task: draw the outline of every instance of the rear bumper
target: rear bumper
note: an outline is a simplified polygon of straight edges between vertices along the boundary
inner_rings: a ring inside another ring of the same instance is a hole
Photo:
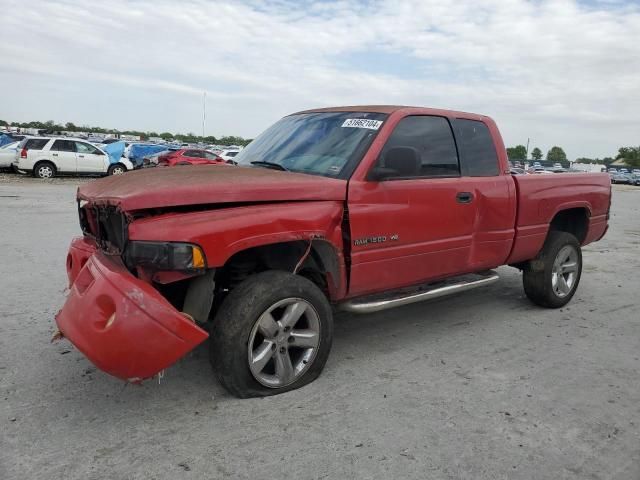
[[[172,364],[207,338],[208,334],[172,306],[160,293],[147,283],[133,276],[117,258],[108,257],[100,252],[92,253],[82,262],[85,246],[75,239],[69,252],[73,263],[78,258],[78,271],[75,264],[68,266],[68,274],[72,284],[66,302],[56,317],[56,322],[63,335],[100,369],[120,379],[135,382],[151,377]]]
[[[29,172],[29,170],[27,170],[20,168],[18,162],[13,162],[11,165],[12,170],[16,173],[23,174],[25,174]]]

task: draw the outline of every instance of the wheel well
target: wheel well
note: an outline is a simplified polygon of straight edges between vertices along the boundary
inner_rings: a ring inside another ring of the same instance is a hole
[[[578,240],[581,245],[584,241],[587,234],[589,222],[589,215],[587,209],[583,208],[573,208],[558,212],[551,221],[549,231],[561,231],[573,234]]]
[[[329,297],[329,292],[336,289],[337,285],[329,285],[329,282],[338,282],[340,277],[337,257],[331,244],[322,240],[303,240],[254,247],[237,253],[230,257],[223,267],[218,269],[216,276],[216,289],[221,288],[231,290],[250,275],[268,270],[281,270],[296,273],[307,278],[313,282]]]
[[[52,161],[45,159],[41,159],[43,160],[38,160],[34,165],[33,170],[35,171],[38,167],[44,163],[51,165],[53,167],[54,171],[57,171],[57,169],[55,165]]]

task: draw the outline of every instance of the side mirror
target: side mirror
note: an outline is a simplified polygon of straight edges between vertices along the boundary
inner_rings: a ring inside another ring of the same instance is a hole
[[[418,153],[416,149],[412,147],[392,147],[383,154],[374,168],[370,172],[368,176],[368,180],[378,181],[382,181],[388,178],[399,177],[411,177],[415,176],[419,173],[421,161]]]

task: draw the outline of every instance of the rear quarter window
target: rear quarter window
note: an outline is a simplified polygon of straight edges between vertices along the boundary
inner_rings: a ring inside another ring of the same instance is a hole
[[[499,175],[499,168],[497,155],[494,143],[488,128],[484,122],[465,119],[455,119],[453,123],[460,160],[462,175],[474,177],[495,176]]]
[[[42,150],[48,142],[48,139],[37,139],[27,139],[23,140],[19,148],[25,148],[28,150]]]

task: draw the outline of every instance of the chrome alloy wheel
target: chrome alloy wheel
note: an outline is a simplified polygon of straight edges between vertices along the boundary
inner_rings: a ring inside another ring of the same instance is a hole
[[[49,165],[45,165],[38,168],[38,176],[41,178],[52,178],[53,176],[53,170]]]
[[[287,298],[277,302],[266,310],[258,319],[253,327],[248,340],[248,358],[250,370],[254,378],[262,385],[272,388],[280,388],[291,384],[303,375],[313,363],[319,346],[321,322],[315,308],[306,300],[298,298]]]
[[[554,261],[552,269],[552,288],[554,292],[559,298],[563,298],[570,294],[576,282],[578,269],[578,253],[573,245],[566,245],[560,249]]]
[[[121,175],[125,173],[123,167],[117,166],[115,167],[114,167],[112,171],[112,175]]]

